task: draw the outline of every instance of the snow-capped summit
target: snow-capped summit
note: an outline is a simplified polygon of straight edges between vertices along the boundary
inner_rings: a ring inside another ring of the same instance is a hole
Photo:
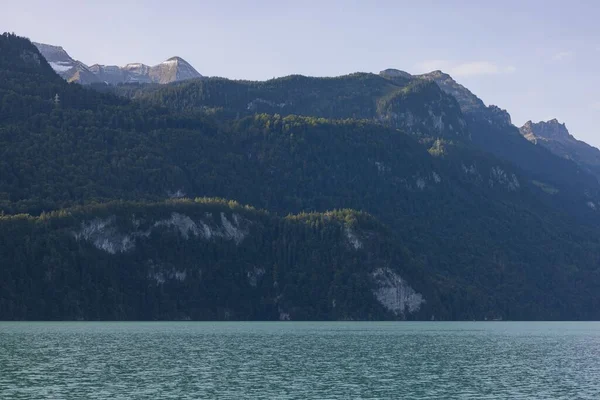
[[[40,52],[46,59],[53,69],[58,72],[64,72],[74,67],[76,63],[68,54],[62,47],[38,43],[34,43],[37,47]]]
[[[94,74],[86,65],[79,61],[73,59],[62,47],[39,43],[33,43],[48,62],[53,69],[57,73],[66,80],[70,82],[78,82],[82,84],[89,84],[99,81]]]
[[[77,82],[83,84],[89,84],[97,82],[104,82],[110,84],[114,84],[134,82],[145,83],[157,83],[162,84],[203,77],[190,64],[180,57],[172,57],[156,66],[150,66],[140,63],[131,63],[121,67],[114,65],[107,65],[95,64],[89,67],[79,61],[74,60],[62,47],[39,43],[34,43],[40,52],[59,75],[70,82]]]

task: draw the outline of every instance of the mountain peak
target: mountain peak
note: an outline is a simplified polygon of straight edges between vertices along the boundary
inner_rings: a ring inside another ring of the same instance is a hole
[[[576,140],[569,132],[566,125],[560,122],[555,118],[545,122],[541,121],[536,123],[528,120],[519,130],[524,137],[531,142],[536,143],[539,141],[546,142],[550,141],[561,142],[568,142]]]
[[[151,66],[141,63],[130,63],[123,66],[95,64],[89,67],[81,62],[73,59],[62,47],[41,43],[33,43],[48,62],[55,72],[69,82],[77,82],[83,84],[88,84],[96,82],[104,82],[110,84],[115,84],[131,82],[164,84],[189,79],[199,78],[203,77],[189,63],[179,56],[174,56],[155,66]]]
[[[390,68],[380,71],[379,75],[386,78],[395,78],[402,77],[400,78],[410,79],[415,78],[409,73],[401,70]]]
[[[471,112],[485,112],[487,108],[481,99],[480,99],[464,86],[458,83],[448,74],[440,70],[436,70],[425,74],[418,75],[417,77],[422,79],[431,80],[437,83],[440,88],[445,92],[455,97],[459,104],[462,111],[466,113]]]
[[[89,84],[99,81],[90,69],[83,63],[74,59],[65,51],[63,47],[41,43],[33,42],[33,43],[55,72],[64,79],[70,82],[78,82],[84,84]]]
[[[62,46],[58,46],[52,45],[36,42],[31,42],[39,49],[43,49],[47,51],[55,51],[66,52]]]
[[[566,125],[564,123],[560,123],[556,118],[554,118],[552,119],[548,121],[547,120],[547,124],[551,124],[556,125],[556,124],[564,126]]]
[[[174,56],[169,58],[165,61],[162,63],[171,62],[175,62],[189,64],[189,63],[182,58],[178,56]]]
[[[600,151],[596,148],[582,141],[578,140],[570,134],[565,124],[560,122],[555,118],[548,121],[542,121],[535,123],[531,121],[527,121],[519,130],[524,137],[531,142],[545,147],[555,154],[561,157],[573,160],[578,164],[589,170],[597,176],[600,176]]]
[[[564,123],[560,123],[556,118],[554,118],[546,122],[542,121],[534,124],[531,120],[526,122],[520,129],[521,134],[529,140],[533,142],[537,142],[537,140],[556,140],[561,141],[574,139],[570,134]]]
[[[450,75],[440,70],[435,70],[425,74],[421,74],[420,76],[424,78],[437,79],[441,79],[448,80],[452,82],[456,82]]]
[[[174,56],[159,64],[150,68],[149,75],[153,82],[161,83],[161,84],[197,78],[202,78],[202,75],[195,70],[189,63],[179,56]]]

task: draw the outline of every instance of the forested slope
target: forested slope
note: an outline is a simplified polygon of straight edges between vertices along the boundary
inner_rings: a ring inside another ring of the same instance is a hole
[[[458,102],[430,82],[395,82],[371,74],[305,82],[301,77],[288,78],[298,87],[293,110],[308,116],[258,114],[259,108],[238,113],[217,103],[205,109],[186,97],[205,92],[178,92],[205,82],[167,87],[177,101],[131,100],[69,84],[57,77],[27,40],[4,34],[0,39],[1,54],[9,54],[0,64],[0,208],[5,216],[0,221],[3,284],[0,293],[0,317],[22,319],[162,319],[179,318],[202,319],[352,319],[407,318],[474,319],[502,317],[512,319],[585,319],[600,317],[600,296],[595,292],[600,282],[598,228],[579,222],[570,209],[563,209],[550,191],[520,168],[473,148]],[[266,211],[234,211],[249,222],[239,225],[223,202],[162,202],[171,197],[208,197],[230,198]],[[263,286],[251,286],[248,273],[255,266],[270,276],[285,265],[286,288],[272,276]],[[242,241],[226,240],[227,225],[247,233]],[[214,98],[234,101],[226,94],[239,89],[212,87]],[[412,313],[407,306],[417,293],[425,300]],[[280,81],[270,82],[256,89],[275,97],[278,92],[266,90]],[[326,104],[318,102],[323,89],[335,92]],[[222,233],[208,239],[203,226]],[[406,312],[389,311],[402,303]],[[387,297],[377,295],[380,288],[388,288]],[[233,87],[243,83],[214,80]],[[360,92],[356,82],[363,82],[367,94]],[[335,208],[356,210],[330,214]],[[151,87],[139,89],[157,96]],[[347,290],[343,298],[331,293]],[[381,98],[373,103],[372,90]]]

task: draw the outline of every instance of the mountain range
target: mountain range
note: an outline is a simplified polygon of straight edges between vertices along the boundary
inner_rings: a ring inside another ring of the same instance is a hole
[[[180,57],[172,57],[157,65],[151,66],[140,63],[131,63],[121,67],[114,65],[106,65],[96,64],[88,66],[81,62],[73,59],[62,47],[39,43],[34,43],[40,52],[56,72],[67,81],[83,84],[104,83],[114,85],[122,83],[157,83],[162,84],[203,77],[190,64]]]
[[[483,102],[448,75],[439,71],[416,76],[397,70],[319,78],[296,75],[259,82],[206,78],[162,84],[74,85],[59,77],[37,48],[26,38],[5,34],[0,37],[0,230],[0,319],[299,319],[600,319],[600,183],[586,165],[530,141],[511,122],[508,112]]]

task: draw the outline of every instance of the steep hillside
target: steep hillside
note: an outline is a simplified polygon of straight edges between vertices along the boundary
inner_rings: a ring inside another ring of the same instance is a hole
[[[386,319],[429,318],[429,312],[439,301],[435,293],[418,293],[404,277],[412,277],[418,288],[425,290],[424,277],[409,264],[403,255],[393,250],[386,231],[368,215],[349,211],[291,216],[281,218],[230,202],[205,199],[152,204],[123,203],[72,209],[35,218],[26,216],[0,217],[0,319],[149,320],[165,319],[222,320]]]
[[[288,115],[293,114],[341,119],[362,119],[400,129],[414,136],[428,146],[432,146],[438,138],[472,148],[471,154],[482,150],[510,163],[527,176],[527,180],[533,182],[547,194],[540,199],[585,222],[600,223],[600,214],[589,220],[589,211],[600,210],[600,186],[596,177],[570,160],[558,157],[546,149],[526,141],[511,122],[509,113],[495,106],[487,106],[475,95],[448,75],[438,71],[414,77],[403,71],[388,69],[377,75],[360,73],[334,78],[317,78],[293,76],[261,82],[233,81],[225,79],[211,79],[165,86],[151,85],[126,85],[107,89],[111,92],[130,98],[170,108],[174,112],[202,112],[216,116],[222,120],[230,120],[257,113]],[[108,88],[95,87],[101,91]]]
[[[69,84],[57,76],[27,40],[8,35],[0,36],[0,50],[13,58],[0,60],[0,112],[0,209],[5,215],[0,224],[3,240],[1,271],[5,273],[0,294],[10,318],[109,318],[276,319],[288,314],[293,319],[402,318],[479,319],[501,317],[507,319],[573,319],[600,318],[599,228],[583,225],[557,205],[555,189],[518,168],[471,146],[468,133],[455,128],[463,116],[456,101],[431,82],[420,80],[401,83],[367,73],[328,79],[293,77],[261,83],[214,80],[171,85],[159,89],[133,85],[122,89],[146,100],[133,101]],[[273,301],[283,295],[272,281],[258,293],[247,288],[249,264],[273,272],[282,265],[295,272],[288,278],[291,301],[280,311]],[[258,101],[256,110],[248,110],[246,100],[259,98],[271,102],[293,99],[293,111],[340,117],[354,109],[357,119],[344,119],[254,114],[273,104]],[[227,197],[268,211],[263,213],[230,210],[212,205],[154,202],[180,197]],[[401,315],[386,312],[382,304],[394,304],[417,293],[425,300],[418,312]],[[330,291],[348,290],[343,314],[331,309],[341,299]],[[195,266],[220,276],[203,281],[193,274]],[[194,299],[209,299],[198,291],[198,284],[216,300],[208,305],[198,305]],[[397,297],[377,296],[376,281]],[[93,205],[117,200],[137,201],[105,207]],[[377,118],[385,114],[403,116],[384,124]],[[239,244],[232,233],[246,230],[250,233]],[[581,212],[592,222],[596,211],[585,206]],[[335,209],[355,209],[338,215],[326,212]],[[315,215],[281,218],[306,211]],[[47,300],[61,298],[54,310]],[[355,278],[362,289],[351,289]],[[388,265],[396,276],[378,266]],[[38,216],[16,216],[23,211]],[[208,108],[217,119],[206,117]],[[360,212],[372,214],[378,222]]]
[[[581,209],[597,210],[600,199],[600,185],[589,166],[578,164],[568,157],[559,157],[544,146],[537,146],[524,139],[518,128],[513,125],[507,111],[493,105],[488,106],[468,89],[440,70],[413,77],[435,82],[442,90],[456,98],[464,115],[471,141],[474,146],[511,163],[525,172],[540,188],[553,195],[557,206],[575,216],[582,217],[581,221],[585,221],[588,217],[586,212],[581,213]],[[379,74],[391,80],[405,80],[409,74],[402,71],[388,69]],[[594,219],[594,224],[599,220]]]
[[[50,65],[55,72],[69,82],[76,82],[82,84],[91,84],[100,81],[90,69],[90,68],[83,63],[73,59],[61,46],[55,46],[39,43],[34,43],[40,52]]]
[[[508,161],[530,173],[536,178],[555,185],[563,186],[580,194],[587,191],[596,195],[599,189],[596,179],[573,162],[558,158],[553,154],[542,147],[527,143],[513,124],[507,111],[493,105],[487,106],[479,98],[466,88],[458,83],[448,75],[438,70],[428,74],[420,75],[419,78],[434,81],[446,92],[454,96],[458,101],[468,123],[472,140],[475,145],[488,152]]]
[[[455,140],[467,138],[466,125],[456,101],[438,88],[436,84],[420,80],[409,80],[399,79],[392,81],[373,74],[357,73],[334,78],[318,78],[295,75],[262,82],[238,81],[216,78],[165,86],[127,85],[112,88],[113,92],[133,99],[146,100],[154,104],[165,106],[175,111],[202,111],[215,113],[234,118],[259,113],[286,115],[300,115],[339,119],[364,119],[403,129],[419,136],[443,137]]]

